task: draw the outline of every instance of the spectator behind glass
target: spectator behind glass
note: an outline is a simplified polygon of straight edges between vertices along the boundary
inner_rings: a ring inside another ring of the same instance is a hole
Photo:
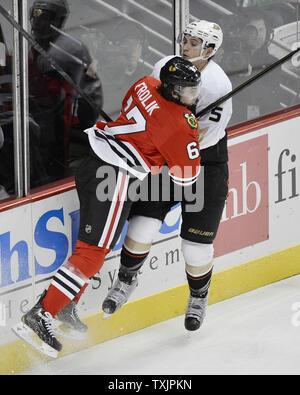
[[[12,65],[12,58],[7,53],[6,47],[4,43],[1,26],[0,27],[0,47],[1,51],[0,62],[0,159],[0,200],[7,198],[15,193],[14,166],[14,142],[13,119],[14,115],[13,110]],[[39,146],[40,132],[39,127],[33,119],[29,115],[28,119],[29,123],[30,153],[30,181],[33,187],[39,186],[42,181],[46,181],[47,177],[41,159]]]
[[[276,61],[277,59],[270,55],[268,49],[273,32],[273,24],[267,12],[260,8],[252,7],[240,9],[227,25],[227,30],[224,34],[225,39],[224,48],[224,53],[221,62],[221,64],[229,76],[234,88],[261,71]],[[266,74],[256,82],[250,85],[233,97],[233,115],[230,123],[233,124],[257,117],[280,109],[279,86],[281,75],[280,68]]]
[[[98,108],[102,106],[102,88],[100,80],[93,68],[92,59],[86,47],[82,42],[61,30],[64,26],[69,13],[69,6],[66,0],[35,0],[30,10],[31,33],[36,41],[71,78],[75,84],[81,87],[95,104],[94,108],[81,98],[78,94],[51,65],[48,60],[33,48],[29,48],[29,106],[31,114],[40,127],[41,137],[40,151],[47,174],[47,182],[59,180],[72,174],[70,167],[70,143],[86,128],[93,125],[97,119],[99,114]],[[84,150],[80,154],[85,154],[87,141],[79,138]]]
[[[98,27],[90,27],[80,26],[84,30],[81,38],[89,47],[93,57],[96,61],[96,67],[98,71],[103,79],[103,88],[105,96],[104,110],[114,119],[119,114],[121,106],[121,99],[133,82],[145,75],[149,74],[151,70],[145,68],[144,65],[145,56],[147,56],[148,41],[145,29],[140,23],[120,17],[112,19]]]

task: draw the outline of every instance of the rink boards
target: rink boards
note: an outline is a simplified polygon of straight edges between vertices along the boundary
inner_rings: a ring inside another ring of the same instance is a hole
[[[300,186],[299,182],[300,166],[300,106],[295,107],[229,128],[229,161],[230,175],[228,196],[215,245],[215,264],[209,300],[211,304],[284,278],[300,273]],[[31,306],[46,287],[55,271],[71,254],[77,237],[79,214],[79,205],[74,184],[69,183],[40,194],[32,195],[7,206],[1,205],[0,238],[0,374],[12,374],[21,371],[42,360],[40,356],[14,337],[10,329]],[[142,268],[139,284],[129,303],[108,320],[102,321],[101,304],[115,278],[119,264],[119,255],[126,228],[115,248],[108,256],[100,274],[94,277],[81,300],[80,314],[89,326],[89,333],[85,342],[78,344],[64,341],[64,353],[68,353],[156,323],[184,313],[188,293],[178,234],[181,219],[180,207],[176,206],[168,215],[155,241],[149,257]]]

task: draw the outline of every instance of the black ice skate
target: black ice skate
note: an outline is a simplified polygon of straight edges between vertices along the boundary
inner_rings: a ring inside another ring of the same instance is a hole
[[[204,320],[206,314],[206,310],[208,302],[208,292],[200,294],[192,293],[190,294],[185,315],[185,328],[190,331],[194,331],[200,328]]]
[[[41,302],[43,298],[44,294],[43,294],[35,306],[27,313],[23,316],[21,322],[12,328],[12,329],[16,334],[18,336],[32,347],[41,353],[52,358],[57,358],[58,353],[62,348],[62,344],[58,341],[54,335],[52,326],[53,324],[53,318],[51,314],[44,309]]]
[[[103,319],[106,319],[121,308],[123,304],[127,302],[130,296],[138,284],[137,276],[135,275],[134,277],[128,276],[126,279],[126,274],[120,273],[118,278],[113,286],[104,300],[102,305],[102,309],[104,313]]]
[[[72,340],[76,340],[80,341],[84,339],[88,330],[88,326],[83,323],[78,316],[77,305],[73,299],[65,308],[58,313],[56,318],[57,318],[56,324],[54,328],[54,332],[58,335],[63,336]]]

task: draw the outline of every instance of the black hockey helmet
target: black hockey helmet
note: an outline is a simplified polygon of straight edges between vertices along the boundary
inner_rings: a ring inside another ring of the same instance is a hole
[[[69,6],[67,0],[35,0],[30,10],[30,20],[32,28],[33,33],[37,39],[40,38],[44,39],[49,38],[56,35],[54,31],[49,25],[52,25],[60,30],[62,28],[69,14]]]
[[[168,100],[171,100],[176,102],[180,102],[180,98],[184,87],[198,87],[201,81],[201,74],[199,70],[191,62],[180,57],[177,56],[170,59],[162,68],[160,72],[160,79],[162,83],[160,90],[161,94]],[[173,93],[177,94],[179,98],[178,100],[174,99]]]
[[[162,68],[160,72],[160,79],[165,86],[173,85],[188,86],[196,86],[200,83],[201,79],[201,74],[199,70],[191,62],[184,59],[178,56],[179,57],[174,57],[169,60]]]

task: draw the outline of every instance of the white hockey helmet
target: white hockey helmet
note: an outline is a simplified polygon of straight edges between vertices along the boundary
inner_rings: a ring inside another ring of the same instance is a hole
[[[202,51],[199,57],[203,57],[202,56],[203,51],[209,47],[213,47],[213,51],[211,53],[208,58],[202,58],[207,59],[211,57],[215,54],[222,44],[223,40],[223,33],[221,28],[218,24],[204,20],[200,20],[198,21],[194,21],[188,24],[178,38],[178,42],[182,45],[182,40],[186,34],[202,39]]]

